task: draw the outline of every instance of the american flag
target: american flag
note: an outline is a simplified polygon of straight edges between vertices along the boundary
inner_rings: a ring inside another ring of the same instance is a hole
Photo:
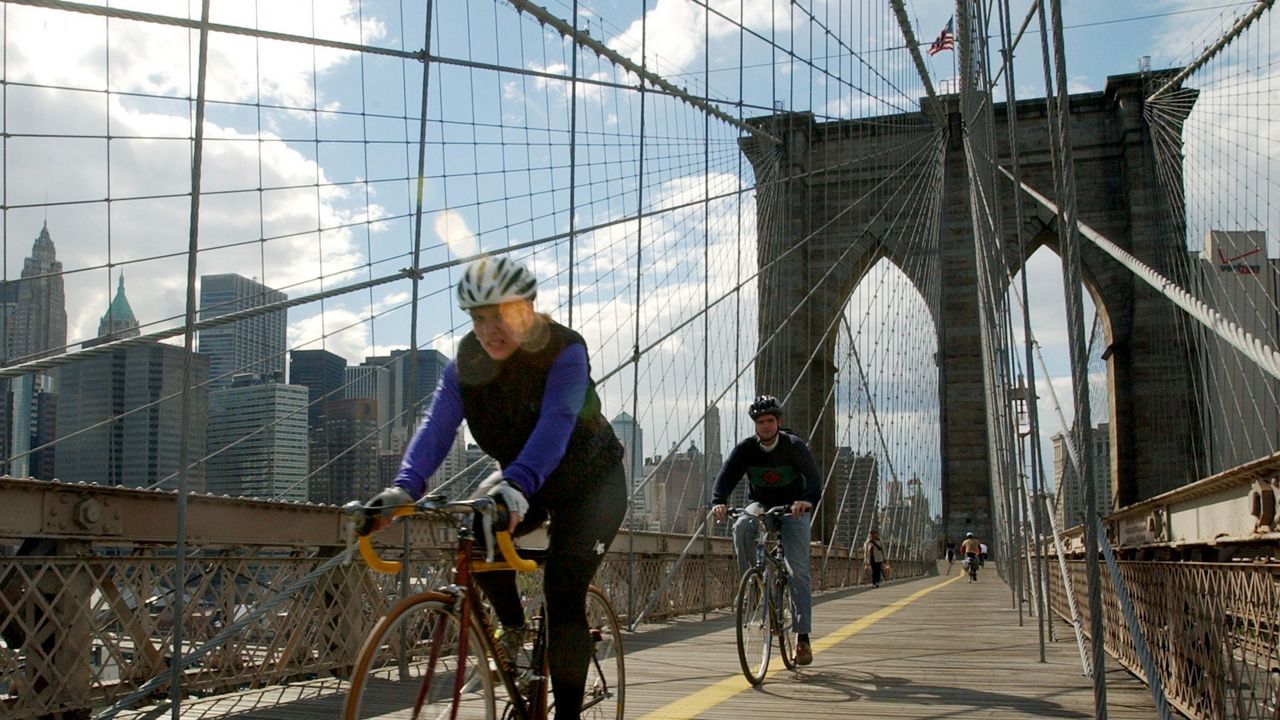
[[[947,50],[953,50],[954,44],[954,34],[953,30],[954,16],[953,16],[939,34],[928,50],[928,55],[933,56],[940,52]]]

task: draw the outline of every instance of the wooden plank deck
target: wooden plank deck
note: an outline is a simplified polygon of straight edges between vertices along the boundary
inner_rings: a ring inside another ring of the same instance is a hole
[[[657,720],[736,718],[760,716],[860,720],[887,718],[1093,718],[1092,681],[1081,674],[1079,654],[1068,628],[1058,624],[1060,640],[1046,646],[1046,663],[1040,663],[1036,619],[1025,616],[1021,628],[1007,587],[988,567],[975,585],[953,575],[888,583],[879,588],[834,592],[815,597],[814,663],[792,674],[776,661],[762,687],[752,689],[739,672],[732,617],[725,613],[650,626],[627,636],[627,717]],[[333,680],[185,702],[183,718],[250,718],[265,720],[335,717],[342,698],[343,684]],[[1155,718],[1154,704],[1144,684],[1111,662],[1107,667],[1108,717],[1114,720]],[[170,711],[159,708],[119,716],[138,718],[167,718]]]

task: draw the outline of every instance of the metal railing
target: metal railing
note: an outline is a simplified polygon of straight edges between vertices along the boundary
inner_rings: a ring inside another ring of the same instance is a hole
[[[330,562],[345,551],[344,517],[338,508],[202,496],[189,497],[186,575],[182,584],[182,618],[175,618],[174,494],[0,478],[0,538],[9,539],[0,562],[0,717],[38,718],[102,708],[120,701],[153,677],[170,672],[174,624],[181,621],[182,655],[191,661],[182,674],[183,692],[196,697],[326,677],[345,678],[368,628],[402,596],[401,578],[370,573],[361,563]],[[713,537],[704,556],[701,541],[681,558],[688,537],[650,533],[620,534],[595,578],[626,622],[643,609],[646,622],[729,606],[738,580],[730,540]],[[408,548],[408,585],[411,592],[435,585],[449,564],[446,533],[416,521],[380,534],[384,552],[393,557]],[[812,573],[815,590],[861,584],[862,557],[813,545]],[[934,563],[893,561],[897,578],[926,573]],[[191,654],[238,623],[245,625],[213,649],[192,659]],[[251,622],[243,622],[250,613],[276,599],[280,604]],[[319,569],[323,570],[285,599],[278,595]],[[156,701],[168,696],[167,682],[154,688]]]
[[[1280,564],[1273,562],[1224,563],[1149,561],[1122,561],[1118,563],[1170,704],[1190,718],[1272,720],[1280,716]],[[1102,601],[1107,652],[1138,677],[1144,677],[1132,636],[1127,632],[1109,575],[1103,565]],[[1082,625],[1088,629],[1085,564],[1081,559],[1067,563],[1078,606],[1085,615]],[[1055,614],[1069,617],[1062,582],[1056,573],[1051,573],[1050,601]]]

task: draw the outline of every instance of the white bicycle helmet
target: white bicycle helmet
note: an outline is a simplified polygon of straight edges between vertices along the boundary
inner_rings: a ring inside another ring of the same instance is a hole
[[[476,307],[496,305],[513,300],[535,300],[537,291],[537,281],[531,272],[520,263],[505,257],[493,258],[483,258],[472,263],[468,266],[457,286],[459,309],[468,310]]]

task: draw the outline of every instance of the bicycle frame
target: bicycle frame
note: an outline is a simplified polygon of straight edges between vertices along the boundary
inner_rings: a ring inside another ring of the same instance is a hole
[[[766,515],[756,517],[758,530],[757,535],[755,567],[761,569],[764,574],[766,589],[765,602],[773,634],[779,635],[786,630],[782,626],[783,614],[779,604],[780,600],[775,591],[776,584],[789,582],[789,575],[784,559],[784,555],[780,535],[779,520]]]
[[[454,582],[450,587],[459,590],[459,619],[462,627],[468,627],[469,615],[474,614],[475,619],[483,630],[481,636],[487,644],[486,654],[497,659],[498,674],[507,692],[516,718],[543,718],[547,716],[547,688],[549,677],[545,670],[532,674],[532,681],[527,693],[522,691],[518,684],[519,670],[514,660],[495,639],[496,635],[493,624],[480,599],[472,579],[472,573],[514,569],[509,561],[475,563],[472,552],[475,544],[470,528],[460,527],[458,547],[455,554],[454,569]],[[544,622],[539,618],[536,623],[537,629],[532,656],[532,668],[545,667],[545,651],[546,629]],[[465,662],[460,662],[456,674],[455,693],[459,692],[465,673]],[[466,658],[466,633],[460,639],[460,657]],[[510,537],[506,532],[502,534],[510,545]],[[529,561],[533,568],[537,567],[537,561]]]
[[[493,533],[502,559],[478,561],[474,558],[475,536],[468,522],[459,522],[456,527],[458,536],[453,565],[453,583],[414,595],[440,594],[451,597],[460,628],[469,628],[474,621],[479,627],[485,655],[496,659],[496,672],[507,692],[510,705],[506,717],[531,720],[547,717],[549,676],[545,669],[546,626],[540,618],[537,622],[537,630],[532,655],[532,667],[544,669],[530,674],[532,679],[526,692],[522,692],[518,682],[520,671],[515,662],[495,640],[494,626],[475,588],[473,573],[506,570],[529,572],[540,567],[536,560],[519,557],[509,534],[505,532]],[[388,573],[399,573],[400,562],[382,560],[374,549],[370,537],[358,537],[359,551],[371,568]],[[458,661],[453,688],[454,702],[458,702],[467,669],[466,661],[469,633],[460,632],[458,642]],[[432,629],[432,650],[422,685],[424,693],[434,675],[444,627],[442,622]],[[392,512],[393,518],[416,514],[411,507]]]
[[[754,562],[744,573],[735,603],[739,620],[738,637],[738,651],[744,674],[754,686],[764,681],[770,647],[776,640],[782,660],[788,669],[794,669],[794,642],[786,626],[789,598],[790,578],[781,537],[782,518],[790,514],[790,506],[778,506],[763,512],[746,509],[734,509],[729,512],[731,516],[738,519],[748,517],[756,523],[755,552]],[[749,632],[744,632],[743,621],[747,616],[743,613],[748,577],[759,576],[762,629],[766,631],[762,656],[754,657],[745,643]]]

